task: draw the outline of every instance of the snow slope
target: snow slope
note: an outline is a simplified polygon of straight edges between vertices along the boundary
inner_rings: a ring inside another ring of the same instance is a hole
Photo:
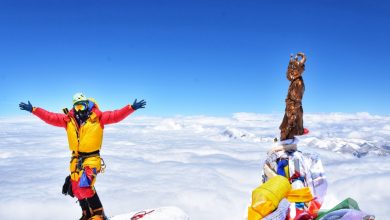
[[[111,216],[156,207],[175,206],[181,209],[192,219],[211,219],[242,220],[246,218],[246,209],[250,201],[251,191],[260,183],[261,167],[267,151],[273,144],[272,139],[279,134],[278,127],[283,115],[275,114],[263,114],[237,113],[231,117],[181,116],[168,118],[131,116],[119,124],[106,126],[102,154],[107,166],[106,173],[99,175],[96,186],[107,213]],[[309,135],[300,138],[299,149],[303,151],[316,152],[322,157],[329,183],[328,192],[324,206],[331,207],[345,198],[350,197],[356,199],[363,210],[376,215],[378,219],[386,219],[390,212],[387,208],[390,200],[390,190],[386,187],[390,180],[390,117],[371,115],[367,113],[347,114],[335,113],[333,114],[305,114],[305,126],[311,130]],[[75,199],[62,196],[61,189],[64,179],[68,175],[69,153],[65,131],[45,124],[30,114],[24,117],[0,119],[0,209],[0,219],[54,219],[62,220],[79,218],[80,211]]]

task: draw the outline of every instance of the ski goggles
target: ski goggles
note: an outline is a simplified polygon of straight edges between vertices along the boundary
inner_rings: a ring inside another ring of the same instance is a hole
[[[81,111],[85,111],[83,110],[87,109],[87,103],[83,102],[77,102],[79,103],[75,103],[73,106],[73,107],[76,112]]]

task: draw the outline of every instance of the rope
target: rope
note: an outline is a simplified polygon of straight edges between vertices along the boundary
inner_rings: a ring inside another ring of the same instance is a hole
[[[144,211],[137,212],[137,213],[132,216],[134,217],[131,217],[131,220],[137,220],[142,218],[146,215],[151,213],[155,211],[156,210],[152,210],[148,212]]]

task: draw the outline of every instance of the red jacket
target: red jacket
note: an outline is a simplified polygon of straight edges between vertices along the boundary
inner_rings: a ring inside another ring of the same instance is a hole
[[[101,112],[95,105],[91,110],[91,114],[85,123],[79,127],[75,120],[73,108],[68,114],[54,113],[47,111],[41,108],[34,108],[32,113],[47,123],[54,126],[63,127],[66,129],[68,138],[69,146],[69,150],[76,152],[83,152],[87,153],[96,151],[101,149],[103,134],[104,125],[109,124],[116,123],[122,120],[135,111],[130,104],[118,110]]]

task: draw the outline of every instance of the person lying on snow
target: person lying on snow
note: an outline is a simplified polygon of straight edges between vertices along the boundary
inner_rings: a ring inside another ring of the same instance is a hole
[[[63,189],[63,193],[77,198],[82,210],[82,216],[79,220],[102,220],[107,219],[104,213],[103,207],[94,186],[97,174],[104,169],[104,162],[102,165],[102,160],[99,152],[101,148],[103,135],[103,130],[105,125],[119,122],[138,109],[145,107],[146,103],[144,100],[137,102],[137,98],[132,105],[127,105],[121,109],[112,111],[100,111],[98,106],[95,100],[91,98],[89,99],[81,93],[76,93],[73,97],[73,107],[69,112],[66,108],[63,114],[49,112],[41,108],[32,106],[30,102],[26,103],[21,102],[19,106],[21,110],[29,111],[47,123],[51,125],[65,128],[68,136],[69,148],[71,152],[70,170],[70,174],[66,179]]]

